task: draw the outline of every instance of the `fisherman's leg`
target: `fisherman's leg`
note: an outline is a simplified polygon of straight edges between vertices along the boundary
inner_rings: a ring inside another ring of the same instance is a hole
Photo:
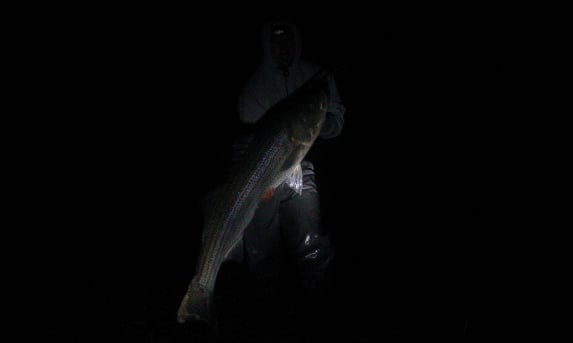
[[[297,314],[296,319],[301,333],[306,340],[324,336],[329,330],[333,318],[333,308],[330,304],[332,287],[332,263],[334,256],[334,248],[328,234],[322,225],[319,196],[315,182],[312,164],[303,163],[303,190],[300,196],[293,191],[288,198],[281,203],[280,213],[281,217],[281,233],[289,252],[295,261],[299,277],[299,286],[294,303]]]
[[[255,295],[262,298],[269,296],[276,293],[278,286],[279,272],[279,262],[280,240],[278,209],[279,203],[277,198],[273,198],[261,202],[251,222],[246,229],[243,237],[244,255],[248,270],[253,278]]]
[[[305,161],[303,165],[303,190],[301,196],[292,191],[288,198],[283,200],[280,205],[281,225],[281,233],[289,253],[295,259],[300,278],[300,285],[303,291],[311,296],[326,290],[330,283],[331,269],[335,251],[328,233],[323,226],[321,217],[319,193],[316,186],[313,164]]]
[[[277,330],[277,315],[280,286],[280,244],[280,238],[278,208],[278,199],[271,199],[261,203],[251,223],[246,229],[244,236],[244,252],[249,272],[251,289],[248,293],[248,302],[244,308],[243,318],[256,327],[258,332],[262,333]]]

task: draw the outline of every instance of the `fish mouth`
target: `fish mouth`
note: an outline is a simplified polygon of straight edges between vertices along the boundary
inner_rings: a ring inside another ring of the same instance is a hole
[[[209,323],[211,321],[205,316],[203,316],[198,313],[190,312],[188,312],[186,308],[182,308],[179,312],[177,316],[177,321],[179,324],[183,324],[187,322],[198,321]]]
[[[190,321],[204,321],[209,323],[211,318],[211,310],[210,305],[211,301],[210,296],[204,289],[198,287],[197,283],[193,282],[188,292],[184,297],[177,312],[177,322],[181,324]]]

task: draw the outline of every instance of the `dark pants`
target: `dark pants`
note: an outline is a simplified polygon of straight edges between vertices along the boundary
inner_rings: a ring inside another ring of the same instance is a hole
[[[235,255],[242,259],[256,278],[258,288],[260,292],[272,292],[276,291],[282,257],[286,256],[296,268],[299,284],[303,292],[310,293],[319,292],[327,280],[334,254],[334,250],[329,236],[322,226],[319,196],[315,180],[314,168],[311,162],[303,161],[302,165],[303,175],[303,189],[300,195],[293,190],[285,183],[278,187],[271,199],[261,201],[253,219],[245,231],[242,244],[238,246]]]

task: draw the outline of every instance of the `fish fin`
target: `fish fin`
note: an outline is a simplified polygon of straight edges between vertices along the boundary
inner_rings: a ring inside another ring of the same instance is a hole
[[[299,164],[301,163],[297,164],[292,173],[287,177],[286,181],[287,185],[297,193],[301,196],[303,185],[303,176],[301,164]]]
[[[263,201],[267,201],[271,199],[274,195],[275,191],[275,188],[271,187],[269,187],[264,191],[262,196],[261,199]]]
[[[211,301],[211,293],[203,287],[194,279],[193,279],[190,284],[186,293],[179,307],[177,314],[177,319],[178,323],[182,324],[189,321],[205,321],[211,324],[212,320],[211,312],[212,310]]]

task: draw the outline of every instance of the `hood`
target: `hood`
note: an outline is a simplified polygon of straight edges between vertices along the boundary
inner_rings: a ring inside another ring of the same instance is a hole
[[[292,69],[298,65],[301,53],[301,35],[299,27],[294,20],[286,18],[284,19],[273,19],[267,22],[263,25],[261,34],[262,44],[262,63],[268,67],[272,67],[277,68],[277,65],[272,53],[271,40],[273,29],[274,28],[281,25],[289,29],[293,33],[294,42],[291,51],[292,57],[292,61],[288,69]]]

